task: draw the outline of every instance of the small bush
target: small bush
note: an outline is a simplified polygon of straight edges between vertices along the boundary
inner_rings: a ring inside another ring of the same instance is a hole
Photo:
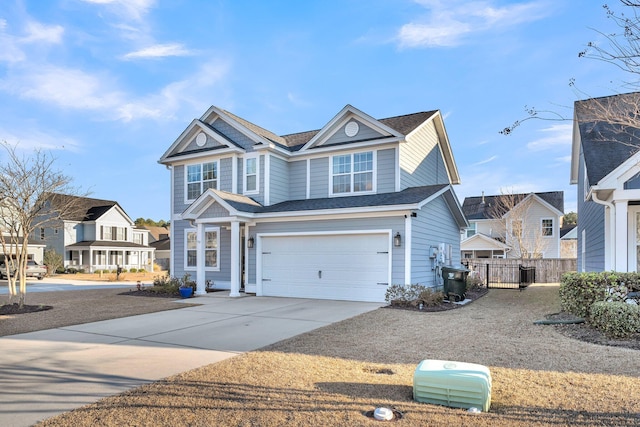
[[[422,302],[426,306],[432,306],[440,304],[444,300],[444,296],[442,292],[437,292],[432,289],[422,285],[416,284],[409,285],[392,285],[388,287],[385,296],[385,301],[390,304],[396,306],[401,306],[418,305]]]
[[[75,274],[79,271],[76,268],[70,267],[66,269],[66,273],[69,274]]]
[[[55,272],[57,274],[62,274],[66,273],[66,269],[63,267],[58,267]]]
[[[590,311],[589,324],[606,335],[611,338],[628,338],[636,333],[640,332],[640,306],[617,301],[598,301],[591,306]]]
[[[146,269],[142,268],[140,268],[139,270],[138,268],[138,273],[146,273]]]
[[[133,268],[129,269],[129,272],[132,273],[137,273],[138,271],[138,269],[136,268]]]
[[[607,279],[603,273],[578,273],[573,272],[562,275],[559,294],[562,310],[580,317],[587,317],[592,304],[597,301],[604,301],[606,298]]]

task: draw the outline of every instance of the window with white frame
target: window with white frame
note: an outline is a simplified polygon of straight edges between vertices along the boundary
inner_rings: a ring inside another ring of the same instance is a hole
[[[332,177],[331,194],[341,194],[371,192],[374,191],[373,185],[374,169],[374,156],[372,151],[366,152],[332,156]]]
[[[215,227],[209,228],[209,227],[205,229],[204,236],[204,247],[205,269],[210,270],[219,270],[219,257],[218,244],[219,228]],[[185,269],[189,269],[194,270],[197,266],[197,231],[192,229],[187,229],[185,232]]]
[[[541,221],[541,228],[542,236],[547,237],[553,237],[554,233],[554,222],[552,218],[543,218]]]
[[[470,225],[470,227],[465,229],[465,238],[468,238],[476,234],[477,232],[477,223],[473,222],[471,222]]]
[[[216,161],[213,162],[210,162],[198,164],[187,165],[186,178],[186,188],[187,200],[194,200],[209,188],[217,189],[218,169],[218,165]]]
[[[127,241],[127,231],[125,227],[107,226],[101,226],[101,240],[123,241]]]
[[[259,184],[258,181],[258,175],[259,169],[258,156],[248,157],[244,159],[244,181],[243,188],[245,194],[257,193]]]

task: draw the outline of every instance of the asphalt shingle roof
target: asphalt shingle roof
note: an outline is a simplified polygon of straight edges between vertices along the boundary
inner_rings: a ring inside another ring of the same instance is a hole
[[[53,209],[62,209],[63,217],[60,219],[74,221],[92,221],[97,219],[106,213],[110,209],[117,204],[117,202],[108,200],[96,199],[91,198],[53,193],[48,196],[48,199],[52,205]],[[72,204],[72,209],[64,208]]]
[[[495,218],[496,212],[495,206],[499,206],[499,199],[503,195],[491,195],[487,196],[468,197],[464,199],[462,207],[463,212],[468,220],[487,219]],[[539,197],[561,212],[564,212],[564,196],[563,191],[556,191],[552,192],[546,192],[534,193]],[[519,203],[531,193],[522,193],[510,195],[506,197],[513,197],[515,203]]]
[[[575,110],[579,129],[589,185],[595,185],[602,179],[637,152],[640,148],[640,129],[632,127],[613,124],[602,121],[594,120],[592,116],[597,115],[599,109],[613,109],[617,106],[624,108],[633,108],[634,105],[638,105],[638,99],[640,92],[591,99],[575,102]]]
[[[432,196],[448,186],[447,184],[434,185],[408,188],[399,192],[354,196],[311,199],[287,201],[264,207],[248,197],[221,191],[216,192],[227,203],[239,211],[251,213],[275,213],[317,210],[325,210],[354,208],[416,204]]]

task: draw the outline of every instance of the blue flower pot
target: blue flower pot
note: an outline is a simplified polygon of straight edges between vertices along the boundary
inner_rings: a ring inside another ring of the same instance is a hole
[[[182,298],[189,298],[191,297],[193,293],[193,289],[190,287],[182,287],[178,289]]]

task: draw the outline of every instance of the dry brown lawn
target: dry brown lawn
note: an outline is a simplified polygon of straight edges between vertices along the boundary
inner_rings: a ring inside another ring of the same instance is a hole
[[[263,349],[191,371],[111,397],[42,422],[42,426],[361,426],[381,424],[364,415],[378,406],[391,407],[403,414],[402,418],[391,425],[419,426],[636,426],[640,425],[640,351],[596,345],[567,338],[556,330],[557,326],[535,326],[532,322],[558,310],[557,286],[533,286],[522,292],[507,290],[491,290],[488,295],[461,309],[432,313],[413,312],[383,308],[278,343]],[[419,403],[412,401],[413,371],[422,359],[454,360],[483,364],[490,368],[493,382],[491,410],[487,413],[470,414],[463,410]]]

